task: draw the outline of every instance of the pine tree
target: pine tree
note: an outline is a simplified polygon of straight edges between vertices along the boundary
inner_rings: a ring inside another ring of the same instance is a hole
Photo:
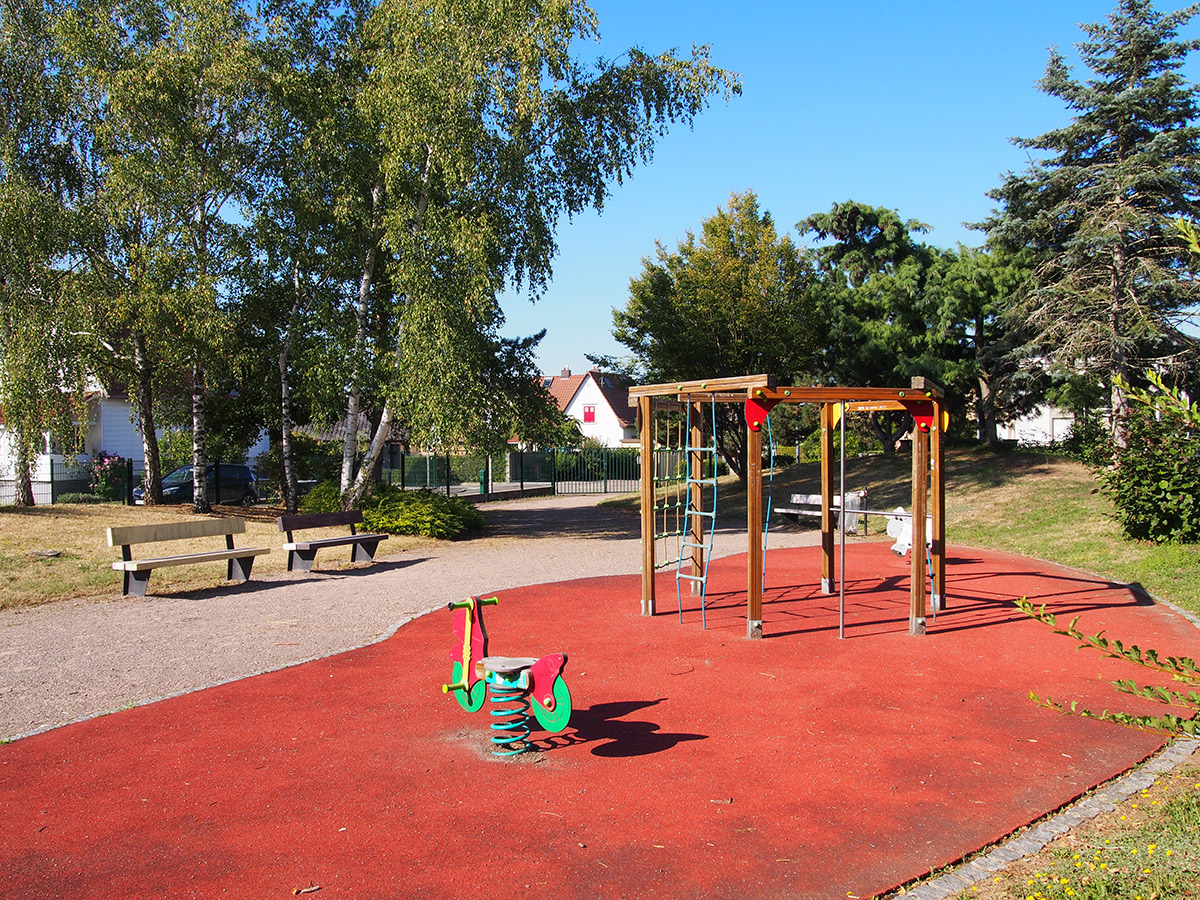
[[[1174,218],[1200,213],[1200,130],[1195,126],[1197,87],[1183,79],[1178,70],[1200,42],[1176,40],[1177,33],[1200,9],[1200,3],[1171,14],[1158,13],[1148,0],[1123,0],[1105,23],[1081,26],[1089,39],[1076,45],[1081,59],[1094,75],[1085,82],[1074,77],[1062,54],[1053,50],[1038,88],[1064,101],[1075,114],[1070,124],[1032,139],[1017,139],[1016,145],[1045,154],[1020,175],[1010,173],[990,196],[1003,205],[985,225],[991,238],[1010,248],[1029,248],[1037,253],[1041,263],[1012,311],[1045,355],[1063,371],[1095,373],[1110,382],[1115,436],[1120,442],[1128,403],[1121,383],[1145,367],[1181,368],[1194,358],[1195,344],[1179,330],[1200,298],[1200,287],[1188,277],[1187,250],[1172,226]]]

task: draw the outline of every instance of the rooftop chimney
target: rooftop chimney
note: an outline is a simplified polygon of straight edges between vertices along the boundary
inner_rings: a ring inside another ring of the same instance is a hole
[[[567,378],[571,377],[571,371],[569,367],[564,367],[561,372],[561,378]]]

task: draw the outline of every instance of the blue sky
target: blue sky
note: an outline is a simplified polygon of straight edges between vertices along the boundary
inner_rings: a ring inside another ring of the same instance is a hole
[[[709,43],[713,63],[740,74],[744,92],[726,104],[719,100],[697,118],[692,129],[677,125],[657,146],[653,161],[614,189],[601,214],[588,213],[560,223],[553,282],[536,305],[515,293],[504,297],[505,335],[526,335],[547,328],[538,353],[543,373],[587,369],[587,353],[621,355],[624,350],[611,336],[611,310],[626,303],[629,283],[660,240],[669,249],[737,193],[753,189],[779,229],[796,235],[795,222],[849,199],[893,209],[932,226],[924,240],[941,247],[982,244],[982,236],[961,224],[983,219],[993,207],[987,195],[1005,171],[1024,169],[1028,158],[1009,139],[1035,136],[1070,121],[1066,107],[1035,89],[1053,45],[1074,59],[1074,45],[1084,37],[1077,24],[1104,21],[1117,0],[911,0],[907,3],[866,0],[729,3],[706,0],[591,0],[600,22],[601,44],[577,44],[581,59],[615,56],[633,44],[651,53]],[[1158,9],[1171,12],[1184,4],[1159,0]],[[1193,21],[1182,36],[1195,37],[1199,30]],[[1197,67],[1189,62],[1188,78],[1198,80]]]

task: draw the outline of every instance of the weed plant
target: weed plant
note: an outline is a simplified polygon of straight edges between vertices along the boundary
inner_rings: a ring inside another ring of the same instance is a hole
[[[1196,897],[1200,879],[1200,772],[1193,768],[1160,778],[1152,786],[1138,792],[1100,820],[1062,838],[1035,857],[958,896],[964,900],[1172,900]]]

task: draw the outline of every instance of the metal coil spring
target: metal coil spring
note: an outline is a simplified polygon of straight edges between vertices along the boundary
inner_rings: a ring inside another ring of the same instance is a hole
[[[489,710],[491,716],[496,718],[489,727],[495,732],[491,738],[494,756],[512,756],[530,749],[527,738],[530,733],[529,720],[530,703],[527,691],[515,686],[488,682],[489,700],[495,705],[510,704],[504,708],[496,708]]]

